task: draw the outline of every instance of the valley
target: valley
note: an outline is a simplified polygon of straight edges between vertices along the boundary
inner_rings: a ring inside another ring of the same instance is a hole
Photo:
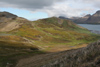
[[[30,58],[33,57],[33,59],[35,58],[37,58],[37,59],[35,59],[36,60],[36,63],[38,65],[38,60],[39,60],[39,62],[42,62],[43,61],[44,62],[43,64],[45,63],[44,61],[47,60],[49,61],[50,57],[53,56],[52,58],[54,57],[56,59],[55,57],[57,56],[59,58],[59,57],[62,57],[62,55],[64,56],[67,51],[67,50],[72,50],[70,52],[72,51],[73,52],[73,49],[77,51],[78,48],[86,47],[88,44],[90,44],[91,42],[94,42],[100,39],[100,35],[92,33],[89,30],[83,27],[80,26],[69,20],[66,20],[66,19],[61,19],[56,17],[50,17],[50,18],[40,19],[36,21],[30,21],[26,19],[17,16],[18,16],[11,14],[8,16],[9,13],[6,12],[6,13],[4,12],[4,13],[0,13],[1,16],[0,16],[0,21],[2,21],[2,22],[0,22],[0,67],[5,67],[8,66],[8,67],[23,67],[23,66],[16,66],[18,64],[20,65],[21,63],[19,63],[23,61],[22,65],[26,63],[29,63],[29,66],[27,66],[28,64],[26,65],[26,67],[31,67],[31,62],[33,67],[36,67],[36,66],[33,65],[35,63],[35,61],[33,62],[33,60],[31,58],[29,62],[26,61],[27,60],[27,58]],[[39,60],[39,59],[43,59],[43,60]],[[47,57],[47,59],[44,58]],[[37,67],[40,67],[40,66],[37,66]],[[43,63],[39,64],[40,65]],[[22,61],[20,61],[22,59]],[[25,59],[25,61],[23,59]],[[46,67],[48,67],[47,65]],[[38,58],[41,57],[41,58]]]

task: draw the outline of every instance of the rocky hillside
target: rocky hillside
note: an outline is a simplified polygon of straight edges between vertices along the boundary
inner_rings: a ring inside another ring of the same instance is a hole
[[[28,24],[29,21],[23,18],[19,17],[18,17],[15,15],[8,12],[0,12],[0,30],[1,32],[10,31],[14,29],[19,28],[22,24],[27,22]]]
[[[64,19],[68,19],[76,23],[83,24],[100,24],[100,11],[98,11],[92,15],[89,14],[83,17],[76,17],[72,18],[74,17],[70,18],[60,17],[58,17]]]
[[[96,41],[98,42],[92,43],[86,47],[78,49],[71,50],[67,51],[63,51],[61,52],[48,54],[37,56],[32,57],[28,58],[22,59],[19,61],[18,62],[15,67],[100,67],[100,41]],[[27,61],[28,60],[30,61]]]
[[[91,32],[84,28],[76,24],[69,20],[63,19],[58,18],[54,17],[43,19],[42,19],[35,21],[29,21],[23,18],[17,17],[13,19],[5,17],[0,17],[5,20],[2,20],[4,21],[0,22],[0,67],[6,67],[7,63],[9,66],[9,63],[13,64],[14,63],[20,59],[32,56],[39,55],[46,53],[57,52],[72,49],[74,49],[86,46],[88,43],[93,42],[99,39],[100,39],[100,35],[92,34]]]

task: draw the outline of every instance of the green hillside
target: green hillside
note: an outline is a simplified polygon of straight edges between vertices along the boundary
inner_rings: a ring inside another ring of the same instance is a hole
[[[41,54],[48,52],[55,52],[67,50],[72,49],[74,49],[86,46],[88,43],[93,42],[99,39],[100,39],[100,35],[93,34],[86,29],[77,25],[74,23],[68,20],[65,20],[54,17],[51,18],[43,19],[42,19],[35,21],[26,21],[25,19],[21,20],[18,21],[18,20],[19,19],[15,20],[17,22],[14,22],[14,21],[14,19],[12,23],[15,23],[18,25],[17,27],[14,27],[14,30],[10,29],[6,31],[4,31],[4,30],[0,32],[0,67],[5,67],[7,62],[12,63],[13,63],[14,60],[19,60],[17,59],[23,58],[27,56],[31,56]],[[5,25],[3,23],[4,27],[6,25],[6,29],[9,29],[7,28],[11,26],[7,26],[8,22],[7,25],[5,22]]]
[[[97,35],[93,34],[86,29],[77,25],[74,23],[68,20],[64,20],[54,17],[51,18],[43,19],[31,22],[29,23],[31,24],[24,24],[19,28],[13,30],[9,32],[9,33],[14,35],[23,37],[28,39],[29,40],[33,41],[32,43],[37,46],[44,50],[49,51],[53,50],[51,49],[56,49],[56,48],[60,49],[62,47],[63,50],[63,46],[66,50],[65,46],[66,48],[67,46],[67,48],[71,46],[81,46],[83,44],[89,43],[95,41],[99,38],[99,35]]]

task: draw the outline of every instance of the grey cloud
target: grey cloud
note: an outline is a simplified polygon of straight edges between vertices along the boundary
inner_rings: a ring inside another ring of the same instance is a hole
[[[55,3],[56,2],[63,1],[61,0],[0,0],[0,5],[6,7],[12,7],[19,8],[32,9],[41,9],[45,7],[49,6]]]
[[[82,2],[84,2],[88,4],[92,4],[92,7],[97,8],[99,8],[100,10],[100,0],[84,0],[86,1],[82,0]]]
[[[70,17],[73,16],[81,16],[85,14],[83,13],[93,13],[95,9],[98,10],[95,8],[100,7],[99,2],[100,4],[100,0],[0,0],[0,7],[10,7],[22,9],[26,9],[29,10],[33,12],[38,11],[42,11],[48,13],[49,16],[58,16],[62,15]],[[57,3],[58,2],[60,3]]]

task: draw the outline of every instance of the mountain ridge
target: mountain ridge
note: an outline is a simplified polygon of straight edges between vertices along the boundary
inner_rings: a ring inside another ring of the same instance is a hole
[[[97,12],[92,15],[88,14],[86,16],[82,17],[69,18],[63,17],[58,17],[64,19],[68,19],[76,23],[81,24],[100,24],[100,10],[97,11]]]

